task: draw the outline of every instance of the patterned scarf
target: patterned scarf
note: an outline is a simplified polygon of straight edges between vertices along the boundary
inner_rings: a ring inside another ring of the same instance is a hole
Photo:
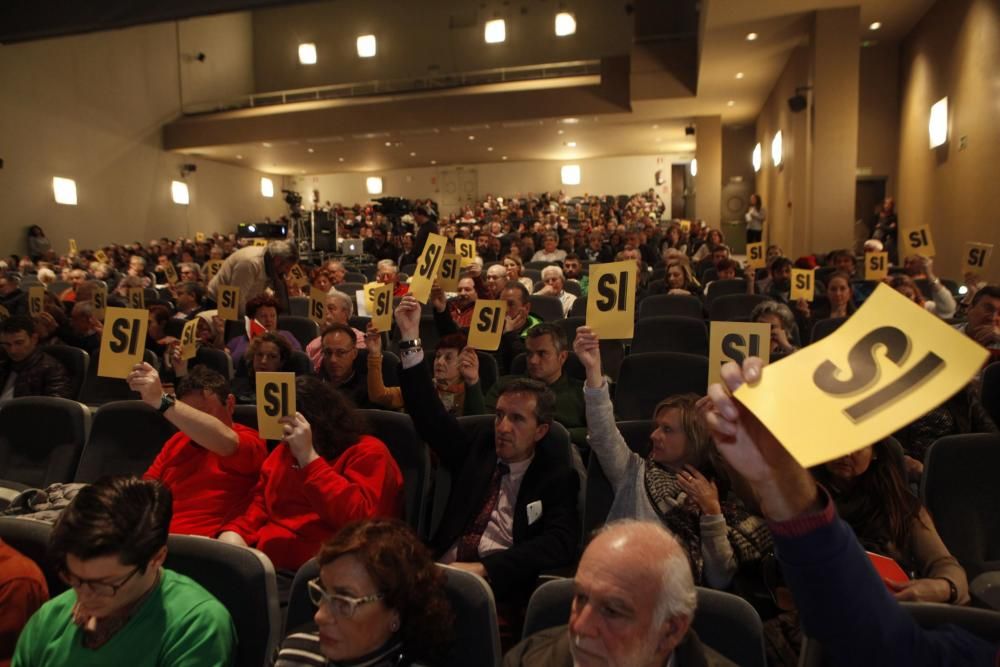
[[[648,498],[660,518],[687,551],[696,584],[701,584],[704,564],[701,548],[700,525],[701,509],[694,500],[683,490],[678,482],[676,473],[647,457],[644,482]],[[737,565],[758,560],[773,548],[772,537],[763,519],[747,512],[738,500],[720,499],[720,504],[727,528],[727,537],[732,547]]]

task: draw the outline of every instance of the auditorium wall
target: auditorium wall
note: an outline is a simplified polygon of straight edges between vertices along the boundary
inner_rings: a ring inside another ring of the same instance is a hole
[[[1000,5],[994,0],[951,0],[937,2],[904,40],[900,56],[901,80],[899,176],[897,207],[902,226],[931,225],[937,252],[935,262],[943,276],[959,277],[963,245],[967,241],[982,241],[1000,245],[1000,226],[993,200],[996,189],[996,169],[1000,161],[1000,125],[997,121],[1000,103]],[[943,97],[948,97],[950,128],[947,144],[937,149],[929,149],[928,124],[930,106]],[[994,284],[1000,280],[1000,256],[995,256],[987,276]]]
[[[3,223],[0,227],[0,253],[25,252],[25,230],[32,224],[42,225],[57,251],[65,252],[69,238],[75,238],[81,248],[114,241],[148,240],[160,236],[193,236],[195,232],[232,231],[237,222],[282,214],[286,207],[280,198],[265,200],[259,195],[259,172],[161,151],[160,127],[179,114],[181,106],[180,72],[202,64],[215,68],[212,79],[225,96],[250,92],[253,78],[222,55],[214,65],[206,40],[212,33],[214,51],[249,49],[250,23],[247,17],[231,16],[161,24],[0,47],[0,156],[5,162],[0,174],[0,201]],[[54,204],[52,188],[53,175],[76,179],[79,205],[65,206]],[[192,201],[188,207],[171,203],[170,180],[179,179],[182,163],[196,164],[198,170],[186,177]],[[207,98],[206,75],[185,76],[183,90],[193,101]],[[203,64],[192,56],[202,50],[210,55]],[[211,31],[203,23],[212,21]]]

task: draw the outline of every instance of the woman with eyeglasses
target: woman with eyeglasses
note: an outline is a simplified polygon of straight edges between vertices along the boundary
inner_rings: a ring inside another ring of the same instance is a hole
[[[315,606],[315,630],[294,628],[281,645],[274,667],[293,667],[329,664],[374,667],[400,667],[432,664],[441,657],[450,644],[453,618],[444,589],[444,572],[432,562],[430,553],[409,527],[399,521],[376,519],[350,523],[321,548],[318,557],[320,576],[308,582],[309,596]]]

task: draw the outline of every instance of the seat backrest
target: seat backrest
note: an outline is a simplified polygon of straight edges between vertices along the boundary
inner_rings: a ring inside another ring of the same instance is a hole
[[[363,273],[358,271],[346,271],[344,278],[345,282],[359,283],[363,284],[369,281],[368,277]]]
[[[997,472],[1000,468],[1000,434],[964,434],[940,438],[932,444],[925,454],[925,468],[921,483],[921,496],[945,545],[966,570],[970,580],[984,571],[1000,569],[1000,533],[997,522],[997,510],[1000,506],[1000,486],[997,482]]]
[[[308,375],[313,373],[314,366],[308,355],[304,352],[293,350],[286,366],[286,371],[295,373],[297,375]]]
[[[627,355],[621,365],[614,399],[615,413],[620,420],[649,419],[657,403],[665,397],[691,392],[703,397],[707,390],[708,360],[704,356],[670,352],[648,352]]]
[[[479,360],[479,375],[481,388],[484,394],[488,392],[496,382],[499,376],[499,370],[496,358],[493,354],[480,350],[476,350],[477,356]]]
[[[364,288],[364,283],[360,282],[344,282],[334,287],[339,291],[344,293],[353,298],[356,296],[356,292]]]
[[[278,317],[278,329],[290,332],[298,341],[303,349],[314,339],[319,335],[319,328],[316,322],[306,317],[302,317],[291,315],[283,315]]]
[[[289,298],[289,314],[295,316],[304,317],[308,317],[309,313],[309,302],[310,300],[308,296],[293,296]]]
[[[257,416],[257,409],[255,404],[243,404],[234,406],[233,421],[240,424],[256,430],[259,428]]]
[[[821,340],[835,331],[843,324],[847,321],[847,318],[826,318],[816,321],[813,326],[810,337],[810,344]]]
[[[221,350],[202,346],[197,349],[196,356],[188,363],[191,368],[198,366],[205,366],[219,373],[229,380],[233,375],[232,363],[228,354]]]
[[[376,409],[361,410],[371,428],[371,434],[385,443],[402,473],[404,481],[404,504],[405,520],[419,535],[424,536],[424,523],[429,495],[431,466],[429,450],[417,434],[410,416],[406,414]]]
[[[443,565],[436,565],[445,571],[445,591],[451,605],[455,620],[454,629],[455,642],[447,656],[437,663],[441,667],[467,667],[471,665],[486,667],[500,667],[501,652],[494,595],[488,584],[477,575]],[[287,610],[284,635],[305,629],[315,629],[313,618],[316,610],[309,598],[307,583],[320,575],[318,563],[315,557],[300,567],[293,581]]]
[[[721,296],[732,295],[742,295],[747,293],[747,284],[745,280],[741,278],[732,279],[704,281],[707,285],[706,292],[706,303],[710,306],[713,301]]]
[[[1000,425],[1000,363],[996,363],[989,364],[983,373],[981,391],[981,403],[995,424]]]
[[[703,320],[689,317],[675,316],[657,316],[639,319],[636,323],[631,349],[632,353],[652,352],[657,351],[680,352],[708,356],[708,332]]]
[[[763,667],[766,663],[761,619],[751,605],[735,595],[696,586],[697,598],[697,608],[691,627],[698,635],[702,642],[738,665],[752,667]],[[529,601],[525,617],[523,636],[528,636],[549,628],[568,624],[574,592],[573,579],[566,578],[549,581],[536,588]]]
[[[578,281],[572,280],[568,280],[564,282],[564,289],[571,294],[575,296],[580,297],[582,293],[582,289]]]
[[[572,318],[578,317],[585,318],[587,310],[588,296],[581,296],[574,301],[569,312],[569,317]]]
[[[563,331],[567,339],[567,342],[571,349],[576,336],[576,332],[578,328],[585,325],[585,316],[572,316],[559,320],[555,322]]]
[[[83,451],[74,481],[92,483],[104,475],[142,475],[153,461],[166,441],[177,432],[176,428],[154,409],[141,401],[117,401],[101,406],[94,417],[89,437]]]
[[[689,295],[654,294],[640,301],[638,305],[638,319],[657,316],[666,315],[689,317],[697,319],[703,319],[703,306],[701,301],[697,296]]]
[[[587,465],[587,484],[583,515],[583,530],[585,538],[606,523],[614,498],[614,491],[601,466],[597,456],[592,452]],[[644,458],[648,455],[650,447],[649,436],[653,429],[654,423],[648,419],[617,422],[617,427],[630,449]]]
[[[81,402],[91,405],[100,405],[114,401],[135,400],[139,399],[139,394],[131,390],[124,379],[103,377],[98,376],[100,351],[96,350],[90,357],[90,361],[83,386],[80,392],[81,396]]]
[[[763,295],[749,294],[731,294],[718,297],[709,303],[709,319],[713,321],[748,321],[753,310],[760,302],[772,300],[768,297]]]
[[[24,397],[3,401],[0,405],[0,477],[34,488],[43,488],[53,483],[72,481],[90,430],[91,416],[87,407],[75,401],[52,397]]]
[[[544,321],[549,322],[553,322],[563,318],[564,316],[562,303],[558,297],[550,295],[544,295],[532,294],[530,298],[531,307],[530,310]]]
[[[193,579],[219,600],[232,616],[238,640],[234,667],[257,667],[268,662],[280,638],[281,620],[275,570],[269,558],[258,550],[239,547],[203,537],[184,535],[171,535],[168,539],[168,556],[163,566]]]
[[[85,351],[76,347],[65,345],[49,345],[43,347],[42,351],[57,360],[65,367],[71,383],[71,399],[81,400],[82,391],[87,375],[91,356]]]
[[[37,564],[45,576],[51,598],[65,590],[67,586],[60,578],[57,570],[53,565],[48,557],[48,547],[52,530],[52,524],[34,519],[0,516],[0,539]]]

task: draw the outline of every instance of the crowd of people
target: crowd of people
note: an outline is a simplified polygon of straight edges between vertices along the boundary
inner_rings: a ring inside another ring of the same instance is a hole
[[[57,256],[41,228],[31,228],[27,256],[11,256],[0,265],[0,400],[33,395],[80,399],[53,346],[98,351],[104,330],[94,298],[105,290],[107,306],[126,306],[130,288],[150,289],[147,346],[158,362],[135,365],[124,382],[177,430],[140,478],[107,478],[81,489],[54,525],[50,557],[68,590],[46,603],[47,589],[39,567],[0,541],[0,664],[12,656],[14,666],[131,662],[136,652],[158,656],[155,664],[220,665],[231,661],[236,636],[227,611],[193,580],[163,567],[168,533],[193,534],[263,551],[274,564],[283,602],[300,567],[317,556],[321,575],[307,585],[316,610],[314,628],[292,628],[273,659],[276,666],[434,664],[448,653],[453,619],[437,563],[475,573],[493,588],[507,665],[731,665],[692,631],[697,585],[737,593],[751,601],[765,621],[768,659],[774,665],[796,664],[803,632],[830,647],[839,663],[938,664],[937,657],[961,650],[971,664],[995,664],[996,648],[960,630],[924,633],[896,603],[903,600],[969,604],[969,580],[915,493],[929,444],[946,435],[998,430],[980,395],[980,379],[884,440],[811,470],[804,470],[730,392],[761,377],[759,359],[729,364],[707,394],[662,396],[651,415],[646,453],[637,453],[620,430],[612,399],[614,373],[598,335],[584,324],[567,336],[566,318],[585,314],[591,264],[628,260],[637,264],[636,301],[664,293],[706,304],[719,292],[763,295],[749,319],[771,325],[770,358],[793,357],[824,321],[848,319],[874,290],[847,249],[791,258],[770,244],[766,270],[744,267],[721,232],[698,221],[668,220],[664,203],[651,191],[630,197],[493,196],[444,219],[431,201],[416,202],[405,216],[387,216],[371,206],[330,207],[348,237],[364,239],[365,263],[341,257],[301,256],[294,240],[272,240],[261,246],[224,235],[108,246]],[[967,274],[961,294],[940,281],[930,257],[905,257],[885,280],[892,288],[1000,356],[1000,288]],[[452,482],[434,531],[420,537],[405,522],[403,472],[360,408],[403,411]],[[463,269],[454,294],[435,282],[426,306],[409,294],[408,279],[431,233],[475,241],[477,258]],[[272,443],[233,418],[236,404],[255,404],[257,373],[295,371],[296,412],[281,419],[283,438]],[[541,574],[576,574],[569,625],[521,638],[525,608]],[[580,495],[590,457],[595,457],[614,493],[606,525],[583,547]],[[496,353],[472,350],[467,337],[477,299],[500,299],[508,307]],[[381,332],[360,316],[357,290],[367,281],[393,285],[393,330]],[[327,295],[318,336],[282,329],[282,319],[310,287]],[[179,330],[196,319],[198,347],[224,355],[228,371],[182,357]],[[813,302],[791,299],[791,268],[824,268]],[[910,578],[888,590],[869,565],[862,549],[896,560]],[[241,324],[228,327],[217,309],[223,287],[238,287]],[[870,248],[893,245],[897,219],[890,210],[874,228]],[[764,205],[756,194],[746,218],[752,239],[766,238]],[[42,312],[29,312],[28,288],[46,286]],[[470,431],[459,417],[493,415],[492,426]],[[537,297],[552,297],[554,316],[536,313]],[[300,267],[308,282],[294,281],[293,267]]]

